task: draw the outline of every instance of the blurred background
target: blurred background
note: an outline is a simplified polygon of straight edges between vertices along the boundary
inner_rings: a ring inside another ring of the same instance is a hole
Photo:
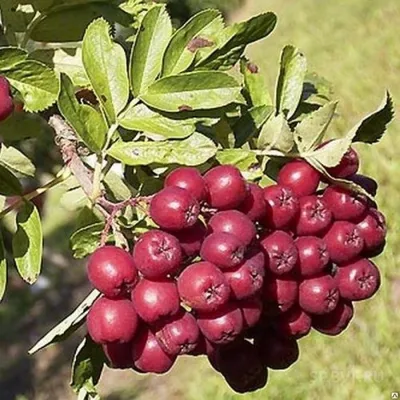
[[[134,373],[106,370],[100,384],[101,397],[107,400],[142,400],[152,398],[175,400],[224,400],[349,399],[382,400],[392,398],[391,393],[400,390],[400,251],[400,220],[397,215],[400,190],[400,158],[398,154],[400,125],[397,119],[381,143],[373,147],[360,144],[357,148],[362,157],[362,173],[373,176],[380,184],[378,201],[388,220],[389,236],[387,250],[376,260],[383,276],[382,287],[376,298],[356,306],[356,318],[348,330],[341,336],[334,338],[324,337],[316,332],[301,340],[301,356],[299,362],[284,372],[271,372],[269,382],[264,390],[245,396],[235,395],[209,366],[207,360],[182,358],[170,374],[160,377],[140,377]],[[310,71],[316,71],[331,82],[335,90],[335,98],[340,99],[339,112],[331,135],[345,133],[363,116],[377,107],[382,99],[386,88],[391,90],[395,103],[400,104],[400,48],[399,44],[400,0],[324,0],[169,0],[169,6],[177,22],[183,22],[193,13],[203,8],[219,7],[231,21],[246,19],[257,13],[271,10],[277,13],[279,21],[277,29],[268,39],[251,47],[249,55],[268,78],[270,93],[274,88],[281,48],[288,43],[294,44],[307,55]],[[89,291],[84,274],[83,264],[72,260],[68,248],[68,238],[74,227],[71,218],[72,212],[60,202],[60,190],[53,190],[47,197],[42,209],[46,237],[43,277],[32,291],[10,273],[8,291],[0,309],[0,400],[67,400],[76,398],[68,386],[70,364],[79,336],[58,346],[53,346],[34,357],[27,357],[29,347],[78,304]],[[51,157],[48,152],[39,150],[37,157]]]

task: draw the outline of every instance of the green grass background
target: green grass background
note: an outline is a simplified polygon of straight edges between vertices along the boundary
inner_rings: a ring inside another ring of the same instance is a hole
[[[127,387],[107,399],[147,399],[154,395],[166,399],[205,400],[261,400],[347,399],[380,400],[390,399],[392,391],[400,391],[400,259],[399,210],[400,188],[400,123],[395,121],[380,144],[370,147],[363,145],[356,146],[362,156],[362,171],[376,178],[380,184],[378,202],[387,217],[389,228],[388,246],[385,253],[376,260],[382,272],[382,289],[372,300],[356,305],[356,316],[350,328],[342,335],[336,338],[325,337],[315,332],[300,341],[301,355],[299,362],[287,371],[270,373],[269,383],[265,389],[245,396],[235,395],[209,366],[206,360],[183,358],[172,372],[164,377],[137,379],[132,376]],[[395,102],[400,103],[400,0],[248,0],[246,6],[233,17],[243,19],[258,13],[271,10],[277,13],[279,21],[276,31],[267,39],[251,47],[249,54],[252,60],[259,65],[268,78],[271,93],[274,87],[280,51],[285,44],[291,43],[300,48],[307,56],[310,70],[316,71],[334,84],[336,98],[340,100],[338,117],[332,134],[344,134],[364,115],[375,109],[382,101],[386,87],[391,90]],[[113,378],[118,379],[118,374],[111,373]],[[137,382],[136,390],[131,387]]]

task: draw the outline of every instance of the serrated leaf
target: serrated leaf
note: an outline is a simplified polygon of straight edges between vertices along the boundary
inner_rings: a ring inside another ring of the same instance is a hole
[[[235,101],[239,94],[241,89],[240,84],[231,76],[223,72],[211,71],[201,71],[195,72],[183,73],[179,75],[166,77],[159,80],[150,86],[146,92],[140,97],[146,104],[157,109],[169,112],[188,111],[194,110],[211,109],[225,106]]]
[[[283,114],[279,114],[279,115],[269,118],[263,127],[257,142],[257,148],[264,150],[268,149],[273,149],[280,150],[284,152],[289,152],[293,148],[294,144],[294,136]]]
[[[246,48],[245,44],[244,46],[239,46],[232,49],[227,52],[222,54],[216,59],[211,61],[204,66],[197,69],[210,70],[217,70],[224,71],[232,69],[237,63],[243,55]]]
[[[299,104],[302,94],[304,81],[307,69],[307,62],[305,56],[296,47],[289,45],[283,49],[281,56],[280,71],[278,78],[276,90],[276,104],[278,113],[283,113],[286,117],[288,119],[293,116]]]
[[[350,131],[349,136],[353,137],[353,142],[361,142],[370,144],[377,143],[383,136],[386,130],[387,126],[392,120],[394,116],[394,107],[392,98],[389,92],[387,92],[384,101],[378,109],[365,118]]]
[[[100,245],[101,234],[105,226],[104,222],[99,222],[81,228],[72,234],[70,239],[70,243],[74,258],[81,259],[93,253]]]
[[[0,71],[4,71],[14,67],[16,65],[25,60],[29,56],[25,50],[15,47],[0,47]]]
[[[118,113],[126,106],[129,96],[129,83],[127,71],[127,64],[125,52],[121,46],[113,42],[110,36],[110,26],[104,19],[99,19],[90,24],[85,34],[82,46],[82,56],[84,68],[96,95],[104,109],[110,123],[115,123]]]
[[[35,167],[28,157],[26,156],[20,151],[13,147],[8,147],[3,144],[0,151],[0,164],[15,173],[24,176],[33,177],[35,174]]]
[[[149,10],[143,18],[141,25],[132,50],[130,65],[130,79],[133,93],[136,97],[145,92],[148,87],[154,82],[161,71],[164,54],[172,35],[172,23],[164,5],[159,5]]]
[[[202,164],[215,155],[217,151],[214,142],[201,134],[196,132],[186,139],[181,141],[151,142],[119,142],[115,144],[106,152],[111,156],[127,165],[135,166],[142,165],[147,165],[155,163],[164,165],[175,164],[193,166]]]
[[[335,114],[338,102],[330,102],[316,111],[312,112],[297,125],[295,129],[295,136],[298,147],[301,152],[306,152],[320,144]]]
[[[206,37],[211,26],[212,29],[219,21],[222,29],[222,18],[221,13],[217,10],[204,10],[191,18],[188,22],[175,32],[169,43],[164,56],[162,72],[162,76],[175,75],[188,69],[194,60],[199,49],[216,45]]]
[[[324,146],[317,149],[307,156],[308,157],[316,160],[326,168],[331,168],[336,166],[339,164],[343,157],[350,147],[351,143],[351,138],[345,138],[333,140],[325,144]]]
[[[13,254],[18,271],[20,275],[27,283],[32,284],[36,281],[40,273],[42,260],[43,238],[40,216],[36,207],[31,203],[26,202],[19,211],[17,217],[17,231],[13,237],[12,244]]]
[[[102,150],[106,140],[108,129],[103,117],[97,110],[88,105],[79,103],[76,98],[73,84],[70,78],[66,74],[61,74],[61,88],[58,100],[58,106],[62,115],[73,128],[82,141],[94,152],[98,153]]]
[[[256,155],[253,151],[249,150],[239,149],[225,149],[218,152],[216,156],[217,161],[221,164],[227,164],[236,166],[242,173],[246,180],[255,180],[261,177],[263,174],[260,163]]]
[[[22,187],[18,179],[17,179],[13,173],[12,173],[6,168],[1,165],[0,166],[0,195],[9,196],[17,195],[21,195],[22,193]]]
[[[2,236],[1,229],[0,232],[0,303],[3,298],[5,291],[7,283],[7,266],[6,253]]]
[[[96,300],[100,297],[101,293],[97,290],[93,290],[78,306],[70,315],[58,324],[42,338],[29,350],[29,354],[31,355],[39,351],[44,348],[53,343],[59,342],[65,339],[78,329],[83,323],[90,308]]]

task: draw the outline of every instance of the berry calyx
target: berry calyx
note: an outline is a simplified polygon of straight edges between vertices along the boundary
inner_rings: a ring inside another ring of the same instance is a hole
[[[327,246],[323,240],[314,236],[304,236],[296,239],[295,244],[298,250],[298,261],[296,270],[303,277],[311,277],[319,274],[324,271],[330,260],[329,254]]]

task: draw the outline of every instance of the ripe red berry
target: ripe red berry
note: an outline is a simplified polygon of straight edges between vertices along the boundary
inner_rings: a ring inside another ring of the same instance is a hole
[[[243,319],[241,311],[235,304],[228,303],[220,309],[216,311],[208,313],[199,313],[197,321],[198,325],[202,333],[210,342],[218,344],[226,344],[231,342],[240,335],[243,329]]]
[[[384,215],[376,209],[371,208],[364,217],[357,225],[360,234],[364,241],[364,250],[369,253],[381,247],[385,242],[387,232],[386,221]]]
[[[248,191],[247,183],[246,182],[237,168],[229,165],[221,165],[209,170],[204,177],[209,192],[208,197],[208,201],[211,207],[221,210],[235,209],[244,201],[247,195]]]
[[[159,343],[165,352],[172,355],[179,355],[191,353],[197,346],[199,341],[200,331],[195,318],[189,313],[182,309],[177,315],[169,320],[160,328],[156,331],[156,337]]]
[[[9,83],[5,77],[1,76],[0,77],[0,122],[3,121],[9,117],[12,113],[14,109],[14,105],[13,100],[11,96],[11,89]]]
[[[286,312],[279,316],[277,322],[277,328],[279,332],[286,336],[294,337],[294,338],[298,339],[305,336],[310,332],[311,328],[311,317],[306,313],[298,306],[294,306]]]
[[[136,311],[142,320],[149,324],[155,324],[161,320],[177,314],[180,308],[180,301],[177,287],[174,281],[166,279],[154,281],[142,279],[132,291],[132,301]]]
[[[332,213],[324,200],[316,196],[307,196],[300,199],[300,209],[295,226],[295,233],[299,236],[321,236],[328,230],[332,223]]]
[[[94,342],[101,344],[111,343],[115,342],[124,343],[131,341],[135,334],[138,324],[138,319],[132,303],[126,299],[109,299],[102,297],[95,302],[88,313],[87,320],[87,326],[88,332]]]
[[[298,256],[297,270],[302,277],[311,277],[319,274],[324,271],[330,260],[326,244],[323,240],[314,236],[304,236],[296,239],[295,244],[298,250]]]
[[[176,360],[176,356],[169,355],[162,349],[155,336],[148,327],[142,327],[139,331],[137,336],[133,342],[132,351],[132,355],[135,368],[144,373],[151,373],[162,374],[168,372],[171,368]]]
[[[182,251],[178,239],[171,234],[158,230],[152,230],[143,234],[135,245],[133,252],[133,260],[138,270],[147,278],[158,278],[165,277],[169,274],[176,272],[179,268],[182,261]]]
[[[376,196],[378,188],[378,186],[377,182],[373,179],[367,176],[359,174],[351,175],[348,179],[352,181],[360,186],[370,194],[373,196]]]
[[[320,182],[320,173],[305,161],[301,160],[295,160],[286,164],[280,171],[277,178],[277,184],[290,188],[297,197],[312,195],[317,189]]]
[[[325,191],[322,197],[333,215],[335,220],[353,221],[358,219],[367,211],[367,200],[364,196],[353,193],[343,188],[336,186],[329,186]]]
[[[178,240],[183,253],[187,258],[191,258],[199,255],[202,243],[206,235],[207,230],[203,223],[199,219],[194,226],[178,231],[173,232],[173,234]]]
[[[293,239],[290,235],[282,231],[276,231],[261,240],[260,244],[266,257],[265,264],[266,269],[274,274],[279,275],[286,274],[294,268],[298,259],[298,252]]]
[[[380,272],[374,263],[367,259],[360,259],[354,262],[349,263],[338,268],[335,278],[336,278],[341,298],[353,301],[358,301],[365,300],[373,296],[378,290],[380,286]]]
[[[346,263],[357,257],[362,251],[364,246],[364,242],[360,232],[356,225],[346,221],[337,221],[332,226],[324,238],[324,240],[327,246],[331,261],[337,264],[341,264]]]
[[[129,293],[132,287],[136,284],[138,277],[136,268],[131,255],[123,249],[113,246],[105,246],[98,249],[90,256],[87,267],[88,277],[93,286],[109,298],[114,298]]]
[[[196,310],[201,311],[213,311],[219,308],[228,302],[230,294],[230,288],[223,273],[214,265],[208,262],[199,262],[187,267],[180,275],[177,282],[178,289],[180,297],[187,305]]]
[[[132,345],[132,341],[127,343],[107,343],[102,345],[103,350],[106,357],[109,363],[109,366],[114,369],[128,369],[133,367],[133,361],[131,351]]]
[[[344,155],[342,159],[338,165],[332,168],[328,168],[327,171],[331,176],[338,178],[347,178],[357,172],[359,167],[359,157],[356,151],[351,147]]]
[[[170,230],[180,230],[192,226],[196,223],[200,210],[199,202],[186,190],[178,187],[167,187],[156,194],[151,201],[150,206],[150,215],[154,222],[163,229]]]
[[[292,191],[288,188],[283,187],[279,185],[273,185],[263,189],[266,206],[266,212],[264,220],[264,225],[272,229],[284,229],[288,228],[296,217],[299,211],[299,201]]]
[[[241,310],[244,324],[244,328],[247,329],[251,328],[257,325],[261,317],[263,309],[263,303],[261,298],[255,296],[250,298],[239,301],[237,304],[240,309]]]
[[[165,180],[164,187],[179,187],[188,191],[198,202],[202,202],[206,200],[207,196],[207,190],[205,181],[198,170],[192,167],[180,167],[169,173]]]
[[[260,221],[264,218],[266,211],[266,204],[264,198],[264,193],[263,189],[256,184],[251,183],[247,186],[249,187],[249,191],[246,197],[238,209],[254,222],[256,221]]]
[[[214,233],[205,238],[200,251],[201,258],[206,261],[210,262],[222,269],[232,268],[239,265],[243,261],[244,257],[245,247],[242,241],[234,235],[227,233]]]
[[[208,222],[208,226],[210,233],[220,233],[222,232],[231,234],[235,236],[243,242],[246,247],[252,242],[256,235],[256,230],[255,226],[251,220],[244,214],[236,210],[229,210],[227,211],[222,211],[215,214]]]
[[[345,330],[348,326],[350,322],[353,317],[354,312],[352,303],[342,300],[340,300],[336,308],[331,312],[327,314],[323,315],[319,315],[313,316],[312,321],[312,327],[318,331],[322,333],[327,335],[334,336],[338,335]]]
[[[335,279],[331,275],[326,274],[316,277],[304,280],[299,287],[299,305],[307,313],[320,315],[329,313],[335,309],[339,300],[339,290]]]

